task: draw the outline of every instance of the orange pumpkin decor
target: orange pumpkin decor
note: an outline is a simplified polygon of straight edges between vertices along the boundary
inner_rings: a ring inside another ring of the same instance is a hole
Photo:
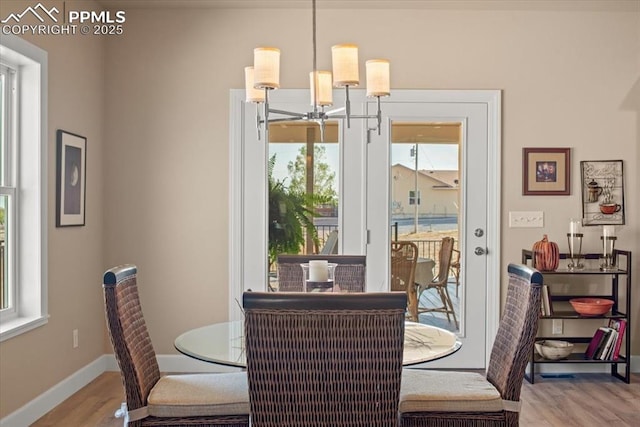
[[[549,241],[547,235],[545,234],[542,240],[534,243],[533,249],[535,260],[535,268],[541,271],[553,271],[557,269],[559,264],[559,249],[557,243]]]

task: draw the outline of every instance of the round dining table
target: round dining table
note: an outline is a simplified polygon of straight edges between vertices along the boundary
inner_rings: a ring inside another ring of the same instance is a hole
[[[174,346],[181,353],[193,358],[207,362],[228,366],[246,368],[246,359],[244,345],[244,326],[243,321],[232,321],[228,322],[217,323],[186,331],[175,339]],[[461,342],[455,334],[447,330],[429,325],[406,321],[405,326],[405,336],[403,360],[403,365],[408,366],[436,360],[452,354],[461,349]]]

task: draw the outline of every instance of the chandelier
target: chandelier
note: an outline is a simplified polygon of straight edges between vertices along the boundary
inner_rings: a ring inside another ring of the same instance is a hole
[[[359,85],[358,47],[352,44],[341,44],[332,46],[332,72],[317,70],[316,47],[316,0],[312,0],[313,66],[313,70],[310,74],[310,94],[312,111],[302,113],[271,108],[269,104],[269,91],[279,89],[280,50],[273,47],[258,47],[254,49],[254,65],[245,67],[246,102],[262,104],[263,117],[260,116],[259,106],[256,108],[258,135],[260,139],[260,130],[263,125],[268,136],[268,123],[300,120],[316,122],[320,125],[321,139],[323,140],[325,121],[331,119],[345,119],[349,128],[351,119],[376,119],[376,127],[370,130],[377,130],[380,135],[381,121],[380,97],[390,96],[389,61],[384,59],[374,59],[366,61],[366,96],[377,98],[377,113],[373,115],[352,115],[348,89]],[[333,106],[332,87],[345,88],[345,107],[325,111],[325,107]]]

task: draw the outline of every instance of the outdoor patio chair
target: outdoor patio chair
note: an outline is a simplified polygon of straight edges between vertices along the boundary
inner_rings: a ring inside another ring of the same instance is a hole
[[[408,304],[407,310],[409,317],[412,321],[418,321],[418,315],[417,308],[418,304],[415,287],[415,274],[418,255],[418,248],[415,243],[407,241],[395,241],[391,243],[391,281],[390,288],[392,292],[406,292]]]
[[[303,426],[360,427],[398,427],[398,407],[403,355],[406,293],[294,293],[244,292],[243,299],[245,322],[245,340],[252,427],[299,427]]]
[[[457,330],[459,327],[454,307],[448,291],[448,284],[449,274],[453,251],[454,241],[453,237],[443,237],[441,243],[439,253],[438,272],[437,276],[429,283],[425,285],[421,285],[417,287],[417,300],[418,302],[417,313],[434,312],[445,313],[447,317],[447,321],[451,321],[452,316]],[[442,306],[434,307],[424,307],[420,306],[420,300],[423,292],[434,288],[442,303]]]
[[[302,268],[299,264],[307,263],[311,260],[326,260],[330,263],[336,263],[334,282],[339,286],[341,292],[364,292],[366,289],[366,255],[296,255],[282,254],[277,256],[277,270],[278,290],[284,292],[299,292],[303,291],[303,284],[304,276]]]
[[[526,366],[532,353],[537,331],[540,308],[540,296],[543,277],[538,271],[524,265],[508,264],[509,281],[506,302],[492,350],[486,376],[470,372],[436,371],[405,369],[403,373],[400,403],[401,427],[450,426],[519,426],[520,396]]]
[[[143,316],[137,288],[137,268],[133,265],[123,265],[105,271],[103,284],[108,330],[120,371],[125,393],[126,401],[116,413],[116,417],[124,417],[124,426],[222,426],[243,427],[249,425],[249,399],[246,372],[215,374],[193,374],[161,376],[154,351]]]

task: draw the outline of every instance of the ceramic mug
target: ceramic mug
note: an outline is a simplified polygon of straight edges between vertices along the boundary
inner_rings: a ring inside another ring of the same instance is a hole
[[[601,204],[600,207],[600,211],[604,214],[610,215],[620,211],[621,207],[621,205],[619,204],[612,203],[608,204]]]

